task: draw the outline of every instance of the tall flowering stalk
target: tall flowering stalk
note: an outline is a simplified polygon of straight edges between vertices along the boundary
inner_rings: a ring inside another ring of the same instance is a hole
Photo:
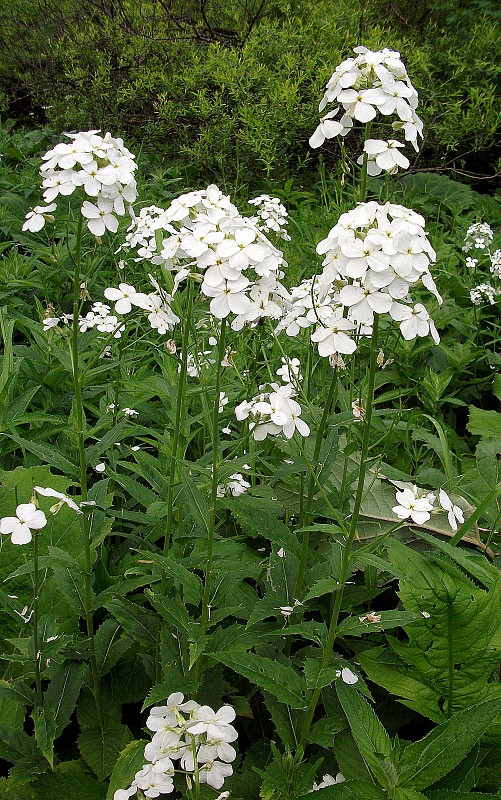
[[[136,199],[135,165],[134,156],[125,147],[121,139],[115,139],[108,133],[102,138],[97,130],[66,135],[71,141],[57,144],[43,156],[41,170],[44,201],[51,204],[40,213],[40,207],[28,213],[23,229],[38,231],[53,219],[50,212],[56,209],[54,201],[60,196],[68,197],[76,193],[80,195],[81,202],[73,254],[73,307],[70,348],[74,394],[75,424],[79,464],[79,474],[82,503],[88,503],[87,467],[85,450],[86,424],[82,393],[82,373],[79,355],[79,334],[83,326],[80,317],[82,276],[82,245],[84,219],[90,232],[100,238],[106,231],[117,232],[118,218],[126,213],[126,204]],[[104,721],[95,646],[92,580],[92,548],[90,518],[87,511],[81,515],[85,565],[84,574],[84,608],[97,717],[101,727]],[[81,196],[95,199],[95,204]]]

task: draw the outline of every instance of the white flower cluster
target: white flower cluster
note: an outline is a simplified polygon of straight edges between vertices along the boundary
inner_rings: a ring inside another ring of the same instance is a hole
[[[319,355],[327,357],[337,354],[352,354],[356,349],[358,336],[371,336],[374,314],[388,313],[393,320],[399,322],[402,335],[407,341],[430,334],[435,342],[439,343],[439,337],[433,321],[421,302],[414,305],[409,293],[411,286],[421,283],[442,303],[429,269],[429,264],[435,261],[436,255],[424,231],[425,221],[420,215],[402,206],[388,203],[383,206],[371,201],[343,214],[326,239],[317,244],[317,252],[324,256],[322,274],[291,290],[286,312],[275,331],[285,330],[289,336],[295,336],[302,329],[318,324],[310,339],[317,343]]]
[[[336,107],[324,115],[309,142],[312,148],[319,148],[326,139],[348,135],[355,122],[367,123],[373,121],[379,112],[383,117],[396,114],[397,118],[392,124],[393,130],[402,133],[418,153],[418,134],[422,139],[423,123],[417,114],[418,94],[411,82],[398,52],[387,49],[375,52],[361,46],[355,48],[356,57],[347,59],[337,66],[327,85],[318,111],[323,111],[328,104],[336,103]],[[409,162],[397,149],[403,145],[395,140],[369,139],[364,150],[368,154],[369,174],[376,175],[382,171],[395,172],[401,167],[407,168]]]
[[[289,242],[291,238],[287,232],[288,217],[288,213],[284,205],[280,202],[279,198],[269,196],[265,194],[257,197],[249,201],[249,204],[256,206],[256,210],[257,216],[252,218],[252,222],[264,233],[273,231],[277,237]]]
[[[303,376],[300,371],[300,363],[299,359],[286,357],[281,357],[282,366],[275,372],[285,384],[293,384],[297,386],[303,379]]]
[[[27,214],[23,229],[35,232],[42,229],[56,207],[54,201],[59,195],[68,196],[81,187],[86,195],[97,200],[95,204],[86,200],[82,203],[81,212],[86,219],[89,230],[96,236],[102,236],[106,229],[116,233],[118,226],[117,216],[124,216],[127,205],[135,201],[137,194],[134,172],[137,167],[134,155],[125,147],[122,139],[113,137],[107,132],[104,137],[93,131],[65,134],[71,141],[59,143],[42,157],[44,163],[40,169],[44,200],[51,205],[44,207],[37,206]]]
[[[473,249],[480,250],[484,250],[489,248],[493,241],[494,235],[490,226],[486,223],[473,223],[468,229],[465,236],[465,243],[462,248],[464,252],[469,252]]]
[[[476,258],[469,255],[466,259],[466,266],[476,270],[479,263],[479,260],[484,270],[488,262],[490,272],[495,279],[501,280],[501,249],[490,251],[494,238],[494,234],[490,226],[486,223],[475,223],[468,228],[465,237],[465,242],[462,249],[467,253],[476,250]],[[501,288],[497,288],[486,282],[482,282],[470,290],[470,299],[473,304],[479,306],[487,302],[491,305],[497,304],[498,297],[501,293]]]
[[[247,481],[246,481],[241,473],[235,473],[229,476],[226,482],[218,485],[217,490],[217,496],[220,498],[227,496],[237,497],[244,493],[250,488],[251,484]]]
[[[179,760],[181,770],[193,776],[196,770],[200,784],[205,783],[215,789],[220,789],[226,777],[232,774],[231,762],[236,758],[236,752],[231,743],[237,740],[237,731],[231,724],[235,718],[235,710],[230,706],[223,706],[216,712],[208,706],[191,701],[184,702],[184,694],[174,693],[169,696],[166,705],[152,708],[146,723],[148,729],[154,733],[151,742],[146,745],[144,755],[147,762],[135,776],[130,788],[115,791],[113,800],[127,800],[141,790],[146,798],[154,798],[174,792],[174,761]]]
[[[491,305],[495,305],[497,302],[497,297],[501,292],[491,285],[486,283],[482,283],[470,290],[470,298],[473,305],[480,306],[487,302]]]
[[[309,793],[341,783],[346,780],[343,774],[340,772],[334,777],[329,774],[324,775],[322,780],[319,784],[315,783]]]
[[[161,335],[171,331],[179,321],[179,317],[172,311],[171,305],[173,297],[160,287],[154,278],[150,275],[150,279],[156,291],[146,294],[138,291],[132,286],[121,282],[117,288],[109,287],[104,291],[105,298],[115,303],[114,311],[121,315],[130,313],[133,307],[141,308],[145,311],[151,327]]]
[[[394,482],[401,490],[396,492],[397,505],[392,508],[393,512],[402,520],[410,520],[419,526],[430,520],[432,512],[446,511],[449,524],[453,531],[458,530],[458,521],[461,525],[464,521],[463,510],[453,502],[443,488],[439,490],[439,504],[435,505],[436,495],[428,492],[417,487]]]
[[[309,436],[310,430],[308,424],[301,419],[302,410],[299,403],[292,398],[297,394],[292,384],[279,385],[275,383],[269,384],[271,391],[264,391],[249,401],[244,401],[235,408],[235,413],[237,420],[241,421],[249,418],[249,429],[256,441],[263,441],[268,435],[275,436],[282,435],[291,440],[296,430],[303,437]]]
[[[238,210],[216,186],[212,185],[204,190],[190,192],[175,199],[166,211],[155,207],[144,209],[129,228],[124,247],[136,248],[140,259],[145,258],[176,273],[175,285],[196,270],[203,274],[201,292],[210,299],[210,313],[219,320],[234,315],[232,329],[239,330],[247,323],[254,323],[262,317],[277,318],[281,316],[280,298],[288,294],[280,282],[283,275],[281,268],[286,265],[281,251],[274,247],[252,220],[241,216]]]

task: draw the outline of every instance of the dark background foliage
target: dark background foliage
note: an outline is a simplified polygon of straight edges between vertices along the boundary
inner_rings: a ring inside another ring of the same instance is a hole
[[[425,123],[425,143],[412,169],[452,169],[491,191],[496,170],[496,135],[500,121],[495,99],[499,80],[498,51],[500,14],[496,3],[479,0],[437,2],[401,0],[385,4],[369,0],[356,3],[334,0],[117,0],[12,0],[4,10],[0,35],[0,101],[4,116],[37,125],[46,123],[58,131],[97,128],[123,134],[130,143],[180,163],[195,179],[211,177],[223,183],[258,185],[265,177],[282,181],[294,174],[306,179],[318,163],[319,153],[310,151],[307,142],[318,121],[317,106],[325,84],[336,65],[359,43],[374,49],[387,47],[399,50],[420,96],[420,113]],[[331,168],[338,156],[334,142],[322,154]]]

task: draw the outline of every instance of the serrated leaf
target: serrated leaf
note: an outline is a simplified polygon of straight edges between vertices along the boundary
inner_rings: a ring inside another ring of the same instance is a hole
[[[44,708],[38,708],[33,710],[32,717],[34,724],[34,731],[35,739],[42,755],[46,758],[52,769],[54,761],[54,754],[53,745],[56,734],[56,725],[55,721],[50,715],[46,713]]]
[[[305,676],[307,685],[309,689],[322,688],[331,684],[337,679],[339,670],[334,667],[329,666],[322,669],[320,661],[310,658],[306,658],[304,664],[303,669]]]
[[[102,677],[108,673],[118,662],[123,654],[131,647],[132,641],[129,637],[122,634],[122,628],[118,621],[111,619],[106,619],[100,626],[96,632],[95,637],[95,648],[96,658],[99,675]]]
[[[196,606],[202,597],[203,589],[202,583],[199,577],[184,567],[180,562],[169,556],[167,557],[155,552],[145,551],[141,551],[137,553],[137,557],[146,561],[150,560],[156,565],[160,567],[170,578],[183,588],[183,592],[186,601]]]
[[[486,439],[501,439],[501,414],[495,411],[491,411],[480,409],[470,404],[469,409],[470,414],[467,428],[471,434],[480,436]]]
[[[380,789],[373,784],[359,780],[349,780],[344,782],[320,789],[314,792],[315,799],[322,800],[386,800],[387,796],[382,793]],[[306,795],[302,795],[298,800],[311,800],[311,792]]]
[[[44,443],[31,441],[19,436],[15,434],[5,434],[22,447],[36,455],[42,462],[59,470],[65,475],[70,476],[74,478],[78,478],[78,468],[63,456],[54,448]]]
[[[409,640],[405,642],[388,636],[388,642],[393,652],[379,651],[377,655],[369,650],[359,654],[359,660],[370,679],[401,697],[405,704],[437,722],[441,722],[455,712],[488,699],[496,700],[498,688],[488,680],[501,659],[501,621],[498,612],[501,601],[501,588],[498,580],[488,592],[478,588],[453,562],[443,561],[436,563],[436,555],[419,553],[392,539],[386,544],[390,558],[402,576],[399,595],[406,609],[415,613],[423,613],[427,616],[405,627]]]
[[[392,761],[392,747],[390,739],[385,729],[366,700],[359,694],[355,688],[338,681],[335,686],[339,700],[349,723],[355,741],[363,759],[371,771],[382,785],[386,786],[386,773],[382,766],[383,760]]]
[[[98,726],[84,728],[79,734],[77,742],[81,756],[97,776],[102,781],[111,774],[118,757],[121,752],[132,739],[130,732],[126,726],[113,721],[105,720],[102,728]]]
[[[290,666],[251,653],[231,652],[211,653],[210,658],[223,664],[243,676],[262,689],[269,692],[281,702],[287,704],[292,708],[299,709],[306,707],[306,684],[299,674]]]
[[[55,735],[59,736],[70,722],[70,718],[75,708],[82,686],[82,676],[84,668],[84,664],[73,662],[67,662],[56,669],[43,697],[43,709],[55,724]]]
[[[127,789],[131,785],[136,773],[142,768],[145,762],[144,749],[149,740],[137,740],[129,743],[122,751],[113,769],[108,790],[106,796],[106,800],[113,800],[114,793],[120,789]]]
[[[105,606],[122,625],[126,633],[138,642],[148,648],[155,645],[156,641],[156,637],[155,633],[157,625],[157,620],[154,614],[148,611],[143,607],[123,598],[106,601]]]
[[[410,625],[414,622],[422,620],[422,615],[411,612],[399,611],[385,611],[357,616],[347,616],[340,624],[338,628],[338,634],[341,636],[360,636],[366,633]]]
[[[208,534],[209,518],[209,506],[206,498],[196,486],[193,479],[187,475],[185,469],[180,468],[180,472],[183,489],[183,495],[190,512],[196,525],[206,534]]]
[[[474,707],[464,709],[445,722],[439,725],[423,739],[407,746],[400,760],[399,769],[401,777],[400,782],[402,786],[419,790],[427,788],[452,770],[469,752],[501,711],[501,699],[494,701],[489,701]]]

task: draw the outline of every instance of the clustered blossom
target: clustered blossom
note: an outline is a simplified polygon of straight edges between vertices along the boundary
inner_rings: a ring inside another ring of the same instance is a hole
[[[165,210],[154,207],[143,209],[129,228],[124,247],[136,250],[138,260],[145,259],[174,273],[174,288],[191,274],[202,273],[201,291],[210,301],[210,313],[219,320],[232,316],[232,328],[239,331],[246,323],[255,325],[260,318],[279,318],[281,314],[281,298],[288,294],[280,281],[283,276],[282,267],[286,266],[281,251],[274,247],[252,219],[241,216],[237,208],[214,184],[206,189],[187,193],[173,200],[170,206]]]
[[[442,511],[447,513],[449,525],[453,531],[457,531],[458,525],[464,523],[464,514],[462,509],[455,504],[444,489],[439,490],[439,503],[436,505],[436,495],[414,486],[397,482],[395,483],[401,490],[396,492],[397,505],[392,508],[393,512],[402,520],[411,520],[417,525],[421,525],[430,520],[432,514]]]
[[[292,383],[296,385],[303,380],[303,376],[300,371],[300,362],[298,358],[281,357],[282,365],[276,372],[285,384],[290,384]]]
[[[393,130],[402,134],[418,153],[418,136],[423,137],[423,124],[416,112],[418,104],[418,94],[411,82],[398,52],[386,49],[374,52],[362,46],[354,48],[357,57],[347,59],[337,66],[327,85],[318,111],[323,112],[328,104],[336,104],[335,108],[323,115],[317,128],[308,142],[312,148],[319,148],[326,139],[347,135],[356,122],[367,123],[376,119],[378,113],[383,116],[397,115],[397,119],[392,122]],[[386,141],[378,139],[368,139],[364,149],[370,165],[369,174],[376,175],[383,171],[394,173],[401,167],[406,168],[410,162],[396,149],[405,146],[394,139]]]
[[[303,281],[301,285],[290,290],[289,301],[284,303],[285,313],[275,331],[284,330],[290,336],[296,336],[300,330],[317,325],[310,339],[317,343],[320,356],[330,357],[336,354],[349,355],[355,351],[359,337],[371,335],[375,314],[388,313],[391,318],[399,323],[402,336],[407,340],[431,335],[436,344],[440,340],[434,323],[424,305],[413,302],[410,293],[411,286],[422,284],[442,302],[428,267],[437,258],[424,230],[425,220],[418,214],[400,205],[389,203],[381,205],[372,200],[344,213],[325,239],[317,245],[317,252],[324,256],[322,273],[314,278]]]
[[[287,231],[288,218],[288,213],[285,207],[278,198],[267,195],[261,195],[249,201],[249,204],[256,206],[256,212],[257,216],[252,218],[253,223],[264,233],[273,231],[277,237],[289,242],[291,239]]]
[[[244,401],[235,408],[235,414],[238,421],[249,419],[249,429],[256,441],[263,441],[268,435],[273,436],[283,435],[286,439],[291,439],[296,429],[302,437],[307,437],[310,432],[309,426],[301,418],[302,411],[299,403],[292,398],[297,394],[292,384],[279,385],[271,382],[269,391],[261,391],[260,394],[248,401]]]
[[[494,236],[492,229],[487,223],[473,223],[468,229],[465,236],[465,243],[462,248],[464,252],[469,252],[473,249],[480,250],[487,250],[492,243]]]
[[[223,483],[218,485],[217,490],[217,496],[220,498],[227,496],[231,496],[236,497],[246,492],[250,488],[251,484],[247,481],[246,481],[241,473],[234,473]]]
[[[496,298],[501,293],[496,288],[489,284],[485,283],[482,283],[470,290],[470,298],[473,305],[481,305],[487,302],[491,305],[495,305],[497,302]]]
[[[126,214],[126,206],[135,201],[137,194],[134,173],[137,167],[134,156],[125,146],[122,139],[113,137],[107,132],[103,138],[97,130],[64,134],[72,141],[59,143],[42,157],[43,163],[41,168],[43,196],[48,206],[37,206],[27,214],[23,229],[36,232],[42,229],[47,221],[52,221],[51,212],[57,208],[54,202],[59,195],[68,196],[81,187],[85,195],[91,198],[95,203],[85,199],[81,206],[81,213],[86,218],[89,230],[96,236],[102,236],[107,229],[115,233],[118,228],[118,217]]]
[[[464,252],[469,253],[475,249],[477,257],[467,256],[466,261],[466,266],[473,269],[477,272],[477,268],[489,266],[489,270],[494,279],[501,280],[501,249],[490,250],[494,239],[494,234],[490,226],[486,223],[475,223],[468,228],[465,237],[465,242],[462,248]],[[470,298],[473,305],[479,306],[488,303],[493,306],[498,303],[498,298],[501,293],[501,289],[486,282],[482,282],[470,290]]]
[[[147,799],[174,792],[174,762],[179,760],[179,768],[188,775],[193,776],[196,763],[199,782],[218,790],[233,771],[231,763],[236,757],[236,752],[231,743],[237,740],[237,731],[231,724],[235,718],[235,712],[231,706],[223,706],[216,712],[208,706],[191,701],[184,702],[183,693],[173,693],[168,697],[166,705],[152,708],[146,722],[147,728],[153,732],[152,741],[145,746],[144,755],[147,762],[136,774],[130,788],[117,790],[114,794],[114,800],[127,800],[140,790]]]

